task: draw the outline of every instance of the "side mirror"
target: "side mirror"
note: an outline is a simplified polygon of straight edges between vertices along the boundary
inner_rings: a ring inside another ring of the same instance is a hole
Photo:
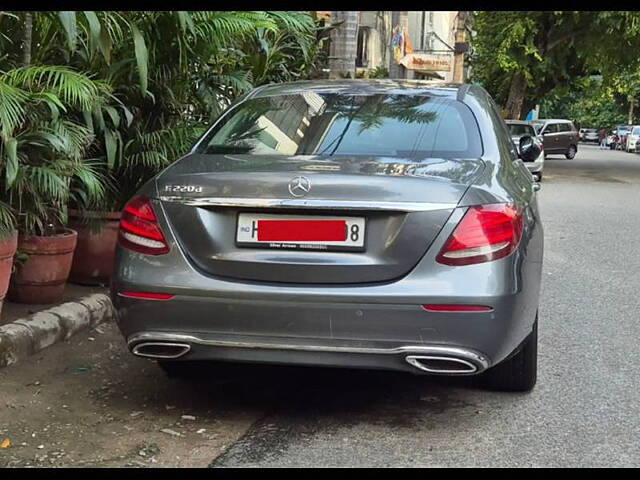
[[[519,141],[519,157],[525,162],[532,162],[536,160],[541,153],[541,149],[537,142],[530,136],[526,135],[521,137]]]

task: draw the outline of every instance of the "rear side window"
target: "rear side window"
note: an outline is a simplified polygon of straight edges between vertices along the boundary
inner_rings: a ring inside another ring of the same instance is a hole
[[[544,129],[544,133],[547,134],[554,133],[558,133],[558,124],[547,124],[546,128]]]
[[[354,94],[304,92],[300,94],[265,97],[247,100],[230,111],[205,137],[199,148],[199,153],[216,154],[305,155],[384,156],[458,158],[479,158],[482,154],[481,138],[474,116],[466,105],[453,99],[427,95],[387,94],[358,95]]]
[[[534,128],[530,125],[522,124],[508,124],[509,130],[512,135],[528,135],[535,136],[535,132]]]

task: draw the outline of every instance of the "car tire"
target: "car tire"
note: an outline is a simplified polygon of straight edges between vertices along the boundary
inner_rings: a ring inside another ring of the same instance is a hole
[[[565,154],[565,157],[570,160],[575,158],[576,152],[577,154],[577,150],[576,146],[572,145],[571,145]]]
[[[519,392],[527,392],[533,389],[537,380],[537,353],[538,337],[537,333],[538,319],[537,314],[532,331],[525,340],[511,356],[482,374],[484,386],[492,390],[500,391]]]

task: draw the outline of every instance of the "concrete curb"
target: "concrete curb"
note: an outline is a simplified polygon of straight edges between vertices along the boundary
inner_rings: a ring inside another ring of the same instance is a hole
[[[68,339],[78,332],[115,318],[113,306],[108,295],[104,294],[92,294],[71,302],[64,303],[42,311],[0,327],[0,368],[11,365],[54,344]]]

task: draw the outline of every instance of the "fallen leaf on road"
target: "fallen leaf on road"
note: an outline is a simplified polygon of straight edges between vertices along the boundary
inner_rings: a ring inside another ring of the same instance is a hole
[[[11,443],[9,439],[4,439],[0,444],[0,448],[9,448],[11,445]]]
[[[170,435],[179,437],[183,436],[182,434],[170,429],[166,428],[165,429],[161,429],[160,432]]]

